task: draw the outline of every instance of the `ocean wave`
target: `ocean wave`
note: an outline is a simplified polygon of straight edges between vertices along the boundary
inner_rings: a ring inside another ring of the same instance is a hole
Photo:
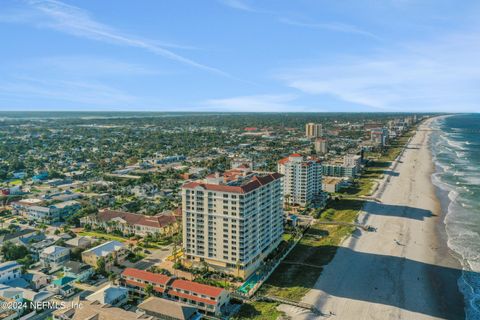
[[[480,320],[480,207],[478,203],[480,196],[480,177],[479,173],[480,163],[472,150],[477,144],[465,139],[459,126],[468,122],[457,120],[457,129],[454,133],[445,118],[443,121],[435,121],[436,130],[432,135],[430,147],[436,170],[431,177],[432,183],[447,194],[446,211],[444,221],[448,247],[456,254],[463,268],[462,276],[458,281],[459,290],[464,295],[466,304],[466,319],[473,320]],[[466,141],[457,141],[462,139]]]

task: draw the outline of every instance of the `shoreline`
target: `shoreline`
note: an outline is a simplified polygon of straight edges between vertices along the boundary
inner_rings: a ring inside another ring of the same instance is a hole
[[[435,169],[430,144],[430,124],[436,118],[430,118],[420,125],[410,141],[391,167],[393,174],[386,176],[380,182],[375,194],[381,199],[381,203],[367,202],[358,217],[360,221],[376,227],[378,232],[367,233],[357,230],[340,245],[335,256],[325,268],[311,291],[301,301],[313,304],[331,317],[342,319],[372,319],[374,314],[388,315],[388,319],[464,319],[464,299],[458,288],[457,282],[461,275],[461,265],[448,246],[444,221],[446,210],[442,205],[438,191],[432,180]],[[313,319],[317,316],[283,305],[278,308],[295,319]]]

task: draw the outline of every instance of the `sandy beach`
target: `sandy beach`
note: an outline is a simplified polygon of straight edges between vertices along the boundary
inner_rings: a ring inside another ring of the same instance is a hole
[[[384,189],[381,184],[375,195],[381,202],[369,201],[357,220],[377,228],[377,232],[365,232],[358,230],[350,237],[344,241],[331,262],[324,270],[314,287],[302,300],[307,303],[314,304],[331,319],[464,319],[463,298],[457,289],[457,280],[460,275],[460,265],[452,256],[442,236],[443,225],[441,209],[431,179],[433,168],[428,142],[430,120],[427,120],[419,129],[410,142],[396,164],[386,173]],[[312,319],[320,317],[298,308],[282,305],[278,307],[294,319]]]

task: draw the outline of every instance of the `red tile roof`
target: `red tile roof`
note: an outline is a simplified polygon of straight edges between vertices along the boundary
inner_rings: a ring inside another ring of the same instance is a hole
[[[172,214],[160,214],[153,216],[149,216],[137,214],[126,212],[109,210],[107,209],[99,212],[97,217],[103,221],[109,221],[115,218],[120,218],[126,221],[130,225],[142,225],[151,227],[162,228],[166,226],[170,225],[176,222],[177,218]]]
[[[146,285],[145,283],[141,283],[136,281],[130,280],[126,280],[125,282],[130,285],[136,287],[144,288]],[[163,288],[158,287],[160,286],[153,286],[153,290],[158,292],[162,293],[166,290]]]
[[[177,279],[172,282],[170,286],[174,289],[180,289],[185,290],[199,294],[201,294],[212,297],[218,297],[224,290],[224,289],[194,282],[180,279]],[[171,294],[174,292],[170,291],[169,293]],[[175,292],[176,295],[179,292]]]
[[[122,276],[128,277],[132,277],[138,279],[151,282],[151,283],[167,285],[167,284],[171,279],[170,277],[162,274],[158,274],[146,271],[133,268],[127,268],[122,272]]]
[[[183,185],[182,189],[193,189],[199,186],[207,190],[224,192],[239,193],[247,193],[282,177],[282,175],[278,173],[273,173],[262,176],[255,176],[250,179],[250,181],[240,186],[236,186],[221,184],[205,183],[201,181],[196,181],[187,183]]]
[[[304,157],[300,154],[296,153],[292,154],[288,157]]]

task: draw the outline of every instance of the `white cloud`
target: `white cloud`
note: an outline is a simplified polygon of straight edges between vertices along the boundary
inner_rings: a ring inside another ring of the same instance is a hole
[[[115,88],[104,84],[92,81],[85,82],[78,80],[72,81],[44,79],[30,77],[18,77],[16,81],[0,82],[0,93],[4,99],[17,99],[22,102],[27,95],[30,99],[38,99],[58,102],[64,101],[82,104],[100,106],[122,106],[131,105],[139,100],[138,99]]]
[[[480,82],[480,61],[478,57],[480,53],[480,38],[475,32],[470,35],[452,35],[421,43],[413,43],[367,57],[360,58],[340,59],[327,65],[323,64],[304,66],[280,72],[277,77],[289,86],[310,95],[321,95],[332,96],[342,101],[356,105],[362,105],[380,109],[402,111],[412,110],[427,111],[476,111],[480,110],[476,103],[480,101],[480,92],[477,87]]]
[[[315,29],[321,29],[330,31],[361,35],[372,38],[380,41],[380,38],[374,34],[370,32],[364,30],[354,25],[336,22],[320,23],[312,23],[304,22],[286,18],[280,18],[279,21],[286,24],[294,26],[310,28]]]
[[[37,23],[38,26],[52,29],[79,37],[121,45],[139,48],[143,49],[155,54],[186,65],[224,76],[229,76],[224,71],[202,64],[188,58],[184,57],[164,48],[165,47],[175,47],[175,45],[167,44],[162,45],[152,41],[129,35],[120,32],[109,26],[96,21],[92,18],[88,12],[80,8],[55,0],[27,0],[27,3],[42,15],[35,21],[28,20],[30,22]],[[27,17],[31,18],[31,15],[23,15],[23,20]]]
[[[246,11],[255,11],[254,9],[243,1],[239,0],[219,0],[221,3],[231,8]]]
[[[204,102],[203,105],[210,108],[212,110],[233,111],[256,112],[282,112],[305,111],[309,110],[310,108],[293,104],[292,103],[297,99],[297,95],[285,94],[276,94],[272,95],[256,95],[240,96],[218,99],[211,99]],[[315,111],[322,111],[318,109],[315,109]]]

